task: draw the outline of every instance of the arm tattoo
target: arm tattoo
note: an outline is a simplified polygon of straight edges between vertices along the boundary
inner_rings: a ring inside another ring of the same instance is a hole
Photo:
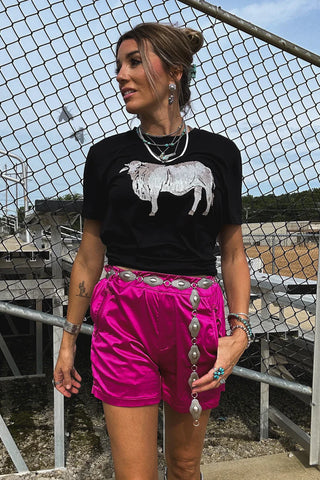
[[[90,298],[90,297],[86,291],[86,288],[84,284],[84,281],[83,281],[79,283],[79,294],[75,295],[77,296],[86,298]]]

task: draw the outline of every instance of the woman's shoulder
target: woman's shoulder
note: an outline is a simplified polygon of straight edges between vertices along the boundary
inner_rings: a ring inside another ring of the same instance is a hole
[[[235,143],[235,142],[226,136],[208,130],[195,128],[194,132],[199,141],[203,142],[211,146],[213,145],[217,148],[223,148],[229,150],[237,150],[238,152],[238,148]]]
[[[110,150],[114,149],[123,148],[127,146],[132,143],[135,138],[135,133],[133,130],[129,130],[121,133],[116,133],[108,136],[96,142],[91,146],[91,150],[97,153],[97,152],[101,151],[105,152],[106,150],[110,152]]]

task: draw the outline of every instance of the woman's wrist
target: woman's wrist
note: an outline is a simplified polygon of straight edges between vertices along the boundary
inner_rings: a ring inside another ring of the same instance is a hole
[[[249,315],[246,313],[240,312],[242,313],[229,313],[228,317],[228,321],[230,326],[231,333],[229,334],[232,336],[237,336],[238,338],[246,336],[247,344],[246,348],[248,348],[253,341],[254,337],[252,329],[250,322]]]
[[[65,318],[65,322],[63,328],[64,331],[72,335],[78,335],[80,331],[82,322],[81,324],[72,323],[66,319]]]

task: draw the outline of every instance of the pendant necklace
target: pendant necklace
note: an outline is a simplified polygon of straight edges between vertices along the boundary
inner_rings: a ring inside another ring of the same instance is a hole
[[[136,129],[139,137],[143,142],[145,146],[151,155],[158,161],[162,163],[166,163],[171,162],[179,158],[185,154],[189,141],[189,135],[188,128],[183,120],[183,126],[184,126],[183,130],[179,136],[175,136],[173,140],[169,143],[163,144],[158,144],[154,141],[147,140],[144,135],[142,131],[140,126]],[[185,143],[184,147],[182,151],[179,155],[175,156],[182,137],[185,137]],[[150,145],[156,147],[161,153],[158,156],[150,147]],[[174,152],[169,154],[166,153],[168,149],[173,146],[175,146]],[[161,148],[161,147],[165,147],[165,150],[161,152]]]

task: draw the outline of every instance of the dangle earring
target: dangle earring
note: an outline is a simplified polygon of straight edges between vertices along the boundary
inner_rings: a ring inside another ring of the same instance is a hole
[[[170,93],[168,101],[170,106],[171,105],[174,101],[174,93],[176,90],[176,84],[174,83],[169,83],[169,89]]]

